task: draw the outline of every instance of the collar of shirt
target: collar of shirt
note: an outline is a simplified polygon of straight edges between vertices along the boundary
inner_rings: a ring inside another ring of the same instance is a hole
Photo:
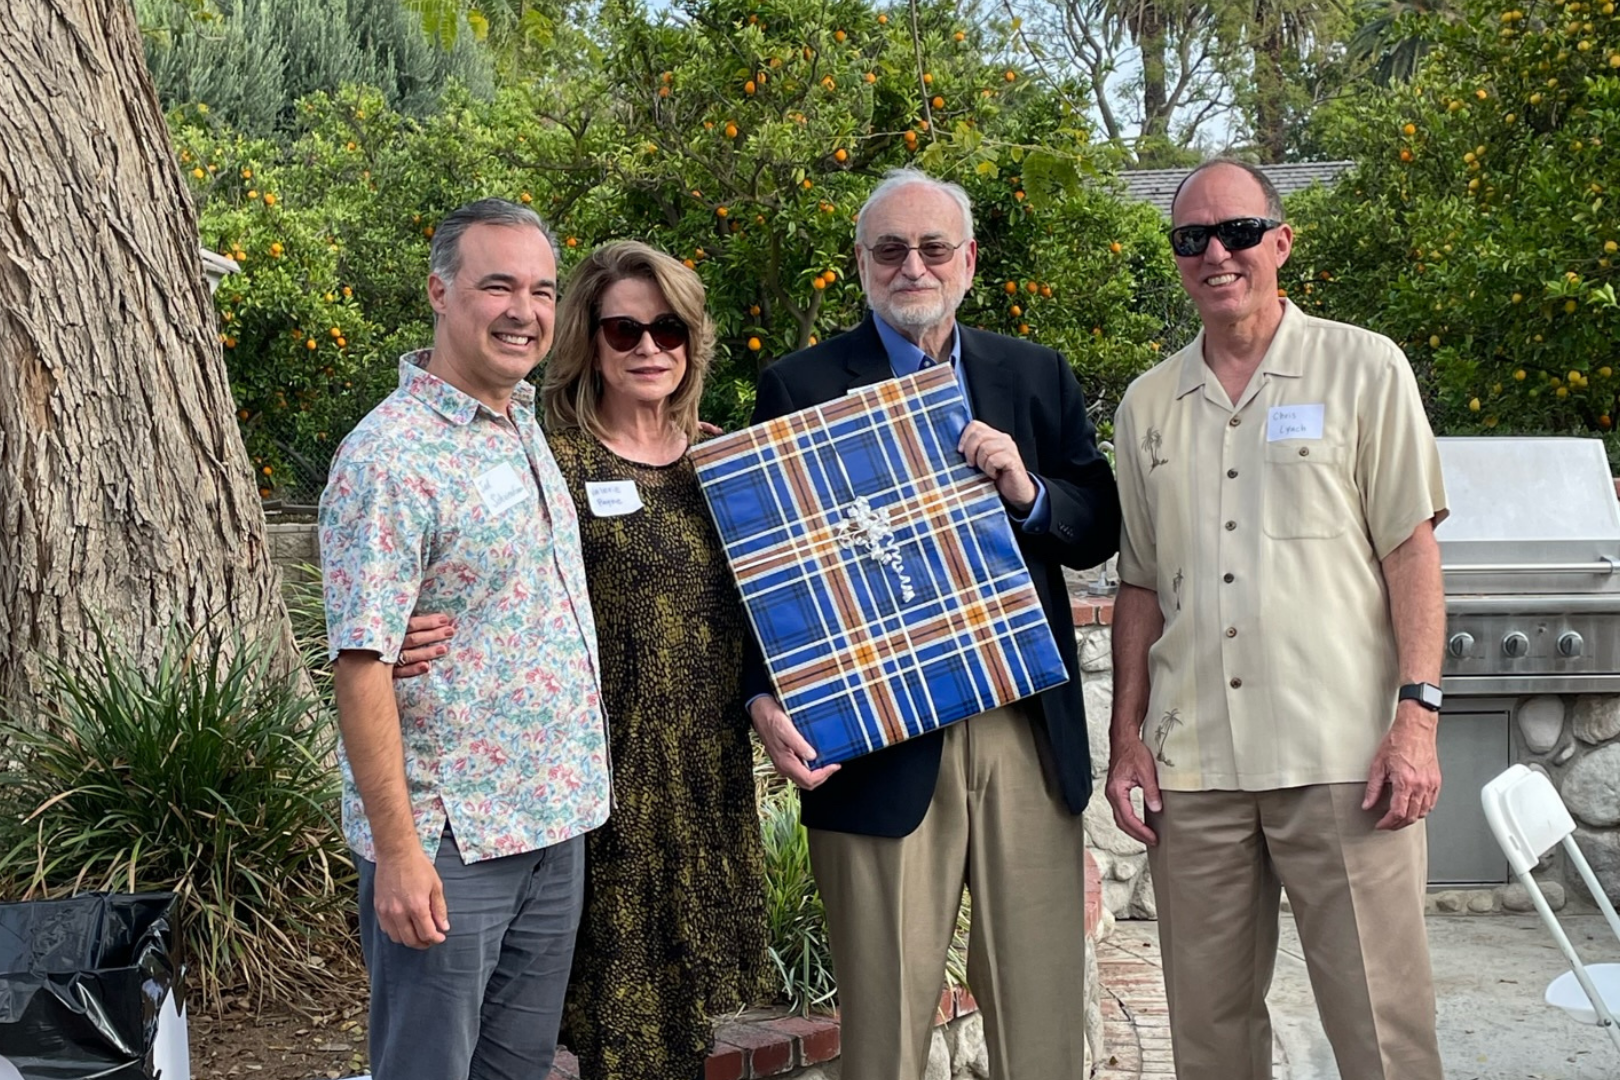
[[[1302,361],[1303,351],[1295,347],[1294,339],[1302,327],[1305,318],[1289,300],[1284,299],[1282,319],[1254,376],[1250,380],[1242,401],[1232,404],[1239,409],[1269,376],[1296,377],[1303,375]],[[1204,358],[1205,331],[1201,328],[1193,342],[1182,351],[1180,377],[1176,394],[1178,399],[1211,383],[1214,377]]]
[[[471,423],[481,409],[492,417],[497,415],[476,399],[426,371],[433,350],[429,348],[405,353],[399,359],[399,388],[422,402],[453,424],[464,425]],[[534,386],[526,381],[520,381],[514,388],[512,398],[514,406],[527,410],[532,410],[535,396]]]
[[[889,359],[892,371],[897,378],[917,373],[927,355],[916,344],[906,339],[880,316],[873,313],[874,322]],[[960,374],[960,332],[953,326],[949,360],[955,370]]]

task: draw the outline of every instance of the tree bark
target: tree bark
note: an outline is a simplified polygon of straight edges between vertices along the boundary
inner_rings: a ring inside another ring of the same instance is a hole
[[[1287,124],[1287,85],[1283,67],[1286,49],[1281,14],[1262,4],[1258,9],[1262,17],[1257,28],[1260,35],[1254,57],[1255,99],[1255,143],[1262,163],[1281,163],[1286,155],[1288,139]]]
[[[212,304],[201,266],[195,216],[145,64],[130,0],[11,0],[0,28],[0,262],[0,697],[15,701],[37,689],[39,656],[72,662],[101,629],[143,660],[155,656],[171,627],[233,629],[271,638],[291,661],[291,635],[249,461],[237,427]]]

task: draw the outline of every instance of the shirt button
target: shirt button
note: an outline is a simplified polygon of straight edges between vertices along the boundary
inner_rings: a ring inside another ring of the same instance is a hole
[[[1298,452],[1299,456],[1304,457],[1309,456],[1310,450],[1306,447],[1301,447]]]
[[[1228,531],[1233,531],[1236,527],[1236,522],[1231,520],[1225,522],[1225,529]]]
[[[1223,577],[1223,581],[1226,583],[1231,583],[1236,579],[1232,573],[1226,573]]]
[[[1229,426],[1234,427],[1240,426],[1241,422],[1241,417],[1233,416],[1229,421]]]
[[[1239,475],[1238,470],[1234,469],[1229,469],[1226,474],[1228,478],[1235,478]]]
[[[1237,631],[1235,627],[1228,627],[1225,632],[1227,638],[1233,638],[1237,635]]]
[[[1232,678],[1229,683],[1230,687],[1234,689],[1241,688],[1242,684],[1241,678]]]

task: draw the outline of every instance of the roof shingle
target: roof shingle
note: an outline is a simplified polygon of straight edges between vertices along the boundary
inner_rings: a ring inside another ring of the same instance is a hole
[[[1117,175],[1127,198],[1148,202],[1165,214],[1169,214],[1172,199],[1179,184],[1191,172],[1191,168],[1123,171]],[[1331,161],[1276,164],[1259,166],[1284,197],[1317,183],[1329,185],[1355,164],[1351,161]]]

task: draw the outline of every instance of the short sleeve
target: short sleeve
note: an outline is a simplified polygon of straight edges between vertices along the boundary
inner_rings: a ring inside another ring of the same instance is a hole
[[[1357,450],[1356,477],[1369,534],[1377,557],[1381,561],[1407,540],[1424,520],[1438,525],[1448,513],[1438,448],[1409,363],[1396,345],[1384,340],[1387,361],[1375,368],[1373,385],[1362,395],[1359,422],[1361,436]]]
[[[319,509],[319,538],[330,657],[335,659],[342,650],[374,651],[386,663],[397,659],[422,580],[433,520],[431,504],[417,487],[401,478],[398,471],[374,461],[345,460],[342,455],[334,463]]]
[[[1123,583],[1155,591],[1159,588],[1155,533],[1138,456],[1119,449],[1135,447],[1137,437],[1131,415],[1132,395],[1128,391],[1116,412],[1114,436],[1116,470],[1122,513],[1122,523],[1117,568]]]

